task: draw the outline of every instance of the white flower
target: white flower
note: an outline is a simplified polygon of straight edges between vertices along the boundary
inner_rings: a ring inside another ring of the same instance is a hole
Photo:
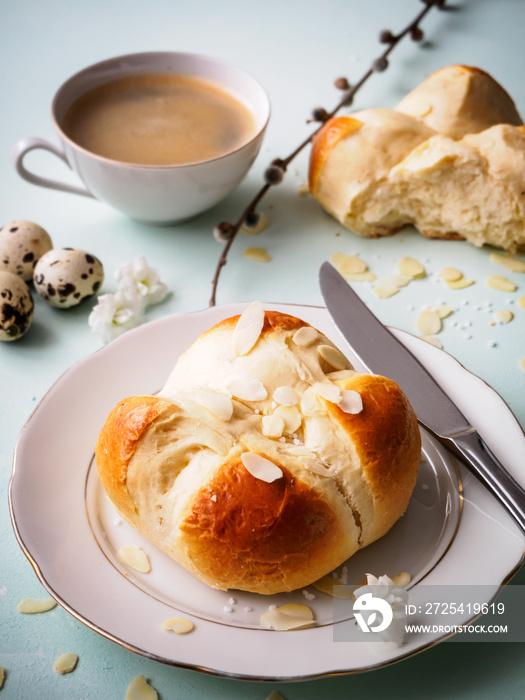
[[[144,256],[139,256],[133,263],[124,265],[117,270],[115,274],[115,278],[119,283],[119,289],[127,298],[140,301],[142,308],[152,304],[156,304],[162,301],[168,293],[167,285],[160,281],[160,276],[158,270],[148,266],[147,262]]]
[[[126,331],[138,325],[142,322],[142,305],[138,299],[131,299],[125,296],[120,289],[116,294],[107,294],[99,296],[97,305],[92,310],[89,317],[88,322],[93,333],[100,335],[106,343]]]

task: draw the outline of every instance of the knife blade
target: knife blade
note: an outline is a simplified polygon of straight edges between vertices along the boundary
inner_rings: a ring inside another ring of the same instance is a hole
[[[416,413],[419,423],[460,459],[503,505],[525,533],[525,491],[506,470],[452,400],[438,384],[416,357],[381,323],[333,266],[326,262],[320,267],[319,278],[320,288],[328,311],[338,329],[358,359],[369,372],[386,376],[396,382],[404,392]]]

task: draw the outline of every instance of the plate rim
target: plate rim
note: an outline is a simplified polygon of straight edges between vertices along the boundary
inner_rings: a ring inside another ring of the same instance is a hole
[[[351,675],[385,667],[420,653],[440,643],[455,634],[446,634],[423,644],[398,656],[381,659],[376,663],[355,668],[335,669],[307,674],[276,675],[240,673],[163,657],[133,644],[104,629],[73,608],[60,594],[56,593],[48,582],[35,558],[23,540],[17,524],[13,500],[13,489],[16,476],[17,456],[22,435],[48,395],[52,392],[58,383],[65,380],[70,372],[100,353],[105,353],[109,348],[113,351],[121,341],[129,342],[130,336],[144,332],[144,327],[187,317],[244,305],[250,302],[232,302],[195,311],[183,312],[167,315],[131,330],[111,342],[82,357],[62,372],[46,391],[24,423],[16,440],[8,491],[9,512],[13,529],[18,543],[32,567],[37,577],[49,594],[68,612],[85,626],[121,647],[133,652],[142,657],[170,666],[198,671],[213,676],[232,679],[269,682],[304,681],[343,675]],[[428,343],[424,345],[430,353],[444,352],[448,359],[454,362],[458,370],[467,373],[480,382],[502,403],[512,418],[521,427],[514,414],[502,397],[484,380],[466,368],[454,357],[445,351]],[[445,559],[460,527],[463,513],[463,493],[461,473],[456,460],[452,458],[457,473],[460,508],[457,525],[451,541],[438,561],[434,566],[432,571]],[[500,587],[506,586],[520,568],[525,560],[525,549],[522,549],[520,558],[498,583]],[[271,302],[267,302],[264,307],[278,306],[299,309],[311,309],[328,313],[324,306]],[[414,339],[422,343],[426,342],[403,330],[390,328],[396,334]]]

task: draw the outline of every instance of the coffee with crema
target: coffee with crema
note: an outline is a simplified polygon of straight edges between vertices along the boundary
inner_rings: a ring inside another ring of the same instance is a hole
[[[255,132],[254,120],[250,111],[237,99],[213,83],[203,79],[175,74],[158,74],[132,75],[109,82],[89,90],[73,102],[62,119],[61,127],[66,136],[83,148],[99,156],[130,164],[153,166],[180,165],[212,159],[233,151],[248,141]]]

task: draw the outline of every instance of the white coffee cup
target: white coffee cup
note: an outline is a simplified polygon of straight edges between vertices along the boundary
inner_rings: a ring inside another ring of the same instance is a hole
[[[270,114],[270,104],[266,92],[254,78],[238,68],[213,58],[195,54],[171,52],[146,52],[116,57],[93,65],[74,75],[59,88],[52,102],[52,120],[61,142],[62,149],[45,140],[33,137],[20,139],[14,146],[12,156],[16,171],[28,182],[45,187],[95,198],[108,204],[132,218],[145,223],[159,225],[175,224],[192,217],[216,204],[237,186],[244,177],[258,154]],[[255,125],[254,132],[249,141],[240,147],[219,157],[193,164],[166,166],[139,166],[120,162],[96,155],[73,142],[62,130],[61,122],[69,106],[85,92],[104,83],[132,74],[167,72],[206,79],[215,83],[242,102],[252,113]],[[85,187],[72,185],[47,178],[29,171],[24,164],[24,155],[35,149],[44,149],[59,157],[79,175]]]

